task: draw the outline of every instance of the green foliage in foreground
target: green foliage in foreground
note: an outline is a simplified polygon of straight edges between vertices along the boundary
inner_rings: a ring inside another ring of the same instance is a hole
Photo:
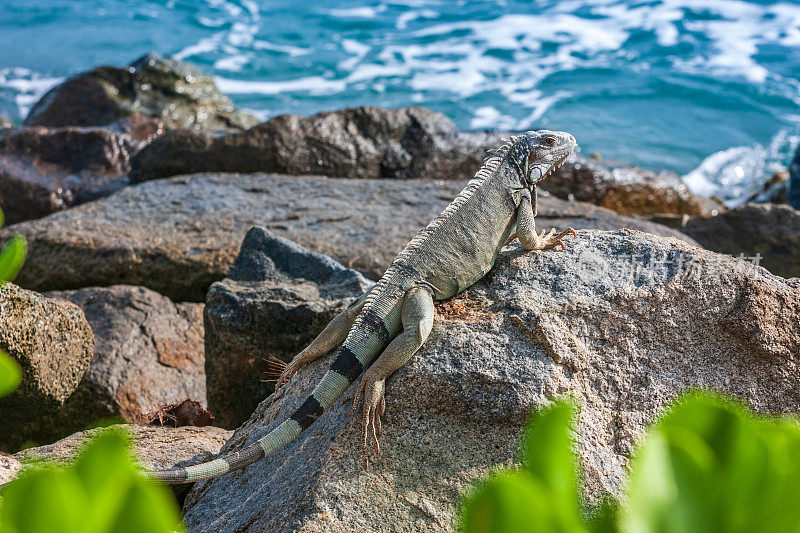
[[[461,526],[464,533],[549,532],[614,532],[635,533],[658,532],[777,532],[800,531],[800,427],[795,420],[756,417],[742,405],[708,392],[694,392],[683,397],[648,431],[644,442],[632,460],[625,506],[608,500],[591,517],[581,508],[579,493],[580,472],[573,452],[572,425],[577,409],[569,400],[559,402],[534,414],[526,436],[522,469],[499,472],[477,487],[462,504]]]
[[[18,478],[3,486],[0,492],[0,533],[40,533],[61,532],[65,533],[138,532],[166,533],[184,530],[172,492],[162,484],[144,477],[131,454],[130,439],[121,430],[105,430],[88,443],[74,463],[69,468],[43,464],[28,467]],[[26,243],[23,237],[15,237],[0,253],[0,284],[13,279],[24,261],[26,253]],[[18,364],[0,349],[0,397],[10,393],[20,384],[21,374]],[[4,218],[0,210],[0,228]]]
[[[134,463],[130,451],[130,443],[126,434],[119,430],[106,430],[89,442],[72,466],[59,468],[55,466],[31,466],[22,476],[3,487],[0,503],[0,533],[37,533],[62,532],[67,533],[132,532],[170,532],[183,530],[173,496],[165,486],[143,477]]]
[[[7,281],[13,280],[21,267],[26,255],[27,249],[27,244],[25,240],[22,236],[15,236],[0,252],[0,286]],[[19,384],[21,380],[21,371],[18,364],[0,349],[0,397],[7,395],[15,389]],[[3,215],[0,209],[0,228],[3,224]]]

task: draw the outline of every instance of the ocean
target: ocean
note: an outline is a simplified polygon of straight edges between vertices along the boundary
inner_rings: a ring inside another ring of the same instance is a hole
[[[421,105],[443,112],[464,129],[565,129],[576,135],[583,153],[678,172],[696,193],[718,196],[736,205],[773,172],[785,166],[800,138],[800,3],[745,0],[564,0],[464,2],[417,0],[381,2],[280,2],[253,0],[4,0],[0,1],[0,113],[19,121],[45,91],[68,76],[104,64],[123,65],[151,50],[191,62],[214,75],[221,90],[231,96],[237,105],[264,119],[281,113],[309,114],[348,106],[367,105],[394,107]]]

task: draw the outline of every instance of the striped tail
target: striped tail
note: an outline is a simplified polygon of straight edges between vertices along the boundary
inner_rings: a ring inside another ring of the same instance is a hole
[[[337,349],[337,354],[331,367],[304,403],[296,410],[294,414],[258,441],[244,449],[202,464],[152,472],[151,476],[169,484],[187,483],[211,478],[244,467],[272,454],[293,440],[327,410],[341,396],[388,343],[389,332],[382,321],[370,310],[364,309],[354,325],[344,344]]]

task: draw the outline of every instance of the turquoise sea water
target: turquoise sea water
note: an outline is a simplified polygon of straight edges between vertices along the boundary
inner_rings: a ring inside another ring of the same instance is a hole
[[[800,3],[745,0],[543,0],[531,2],[457,2],[420,0],[381,2],[276,2],[261,0],[1,0],[0,5],[0,113],[19,120],[43,92],[63,78],[101,64],[122,65],[149,51],[175,55],[213,73],[220,87],[240,106],[263,118],[286,112],[306,114],[342,107],[367,104],[392,107],[420,104],[444,112],[465,129],[521,129],[543,127],[573,131],[585,153],[598,152],[606,157],[679,172],[694,190],[736,201],[784,163],[800,138]]]

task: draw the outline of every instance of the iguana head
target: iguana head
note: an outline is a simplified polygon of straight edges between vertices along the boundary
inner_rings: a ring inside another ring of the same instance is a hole
[[[528,186],[534,185],[545,178],[554,170],[562,165],[577,145],[575,138],[569,133],[559,131],[541,130],[533,130],[516,137],[510,154],[521,175]]]

